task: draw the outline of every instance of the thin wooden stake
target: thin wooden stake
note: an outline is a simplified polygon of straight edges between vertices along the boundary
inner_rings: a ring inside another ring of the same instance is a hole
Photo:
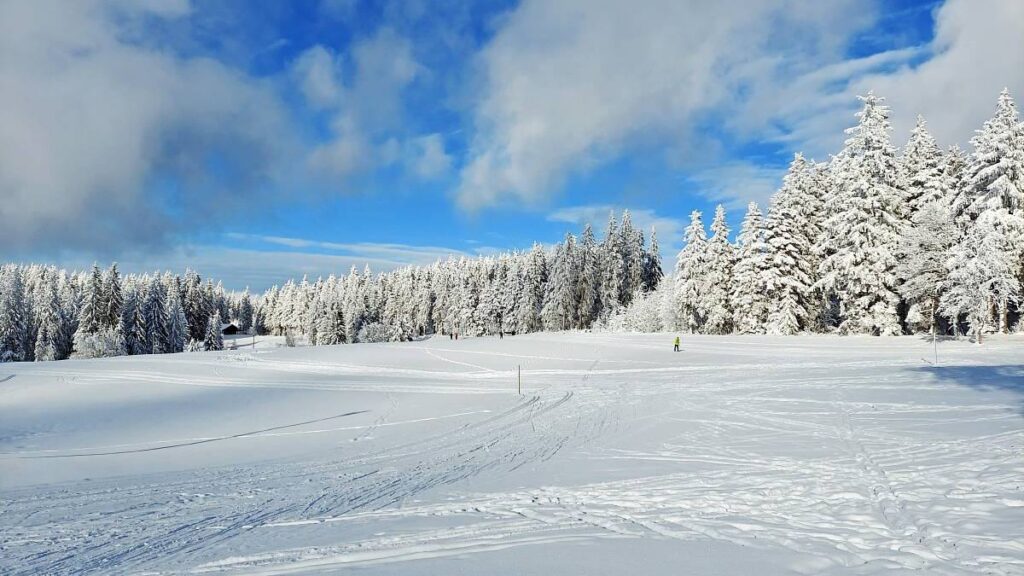
[[[518,395],[522,395],[521,380],[521,365],[517,365],[517,369]]]

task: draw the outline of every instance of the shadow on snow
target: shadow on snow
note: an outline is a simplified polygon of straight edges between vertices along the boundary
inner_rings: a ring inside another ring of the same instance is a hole
[[[982,391],[1006,391],[1014,393],[1022,397],[1017,411],[1024,417],[1024,364],[1009,365],[965,366],[928,366],[915,369],[915,370],[932,375],[937,381],[948,382]]]

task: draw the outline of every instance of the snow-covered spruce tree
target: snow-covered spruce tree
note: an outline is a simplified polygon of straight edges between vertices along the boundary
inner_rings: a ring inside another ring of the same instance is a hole
[[[779,191],[774,195],[765,226],[765,253],[763,283],[769,311],[765,327],[768,334],[794,334],[811,328],[815,317],[815,305],[819,299],[814,291],[817,263],[815,251],[815,224],[808,210],[814,208],[814,181],[810,172],[814,168],[798,153],[790,166]]]
[[[208,320],[203,342],[203,349],[208,351],[213,350],[223,350],[223,337],[221,331],[221,320],[219,312],[215,312]]]
[[[641,289],[643,278],[643,247],[644,241],[642,232],[634,227],[632,223],[632,218],[629,210],[624,210],[619,231],[621,238],[618,243],[623,266],[624,275],[619,298],[620,303],[625,304],[629,303],[637,290]]]
[[[607,314],[619,307],[622,303],[620,298],[626,281],[626,271],[622,257],[624,249],[620,232],[613,211],[609,216],[606,233],[600,247],[601,273],[601,305],[602,313]]]
[[[948,273],[945,283],[941,288],[940,311],[957,322],[965,316],[970,326],[970,331],[980,344],[983,332],[993,327],[989,324],[993,307],[1000,302],[1019,302],[1021,286],[1013,271],[1014,262],[1008,249],[1009,243],[995,211],[985,211],[979,217],[962,240],[952,248],[946,264]]]
[[[124,301],[122,290],[121,279],[117,266],[117,263],[113,263],[108,270],[105,278],[103,282],[103,296],[102,301],[105,306],[105,310],[102,316],[102,325],[106,328],[114,328],[122,323],[122,309]]]
[[[165,352],[174,353],[183,352],[187,343],[189,336],[187,324],[187,320],[180,296],[177,290],[169,290],[166,305],[167,331],[167,344],[168,348]]]
[[[29,356],[26,344],[29,340],[29,334],[30,328],[28,316],[28,304],[25,296],[21,268],[11,265],[0,267],[0,362],[10,362],[28,360]]]
[[[643,275],[642,288],[644,292],[656,290],[664,275],[662,267],[662,258],[660,252],[660,247],[657,238],[656,230],[652,227],[650,234],[650,249],[643,256]]]
[[[882,99],[869,92],[867,96],[861,97],[865,107],[858,113],[859,125],[846,130],[850,136],[843,151],[833,162],[838,210],[823,224],[829,231],[825,246],[826,255],[819,266],[819,279],[815,287],[837,296],[840,304],[840,330],[845,333],[870,333],[884,335],[895,335],[901,333],[896,255],[902,226],[900,203],[903,194],[896,187],[898,172],[895,151],[890,142],[889,112]]]
[[[675,276],[675,289],[676,317],[681,329],[696,332],[703,327],[705,313],[701,306],[707,271],[707,238],[700,211],[693,211],[690,216],[691,221],[684,233],[684,246],[677,257]]]
[[[952,145],[944,156],[941,180],[943,188],[943,196],[947,198],[951,218],[955,222],[961,233],[965,232],[972,219],[970,209],[973,202],[973,196],[968,186],[965,185],[965,176],[969,160],[969,156],[956,145]]]
[[[733,322],[734,330],[742,334],[764,333],[768,311],[765,285],[766,247],[764,241],[764,230],[762,214],[756,202],[750,202],[738,236],[737,256],[734,268],[730,293],[730,298],[733,308]]]
[[[136,290],[129,295],[125,302],[125,307],[128,312],[128,317],[125,326],[125,340],[127,353],[133,355],[149,354],[153,350],[148,340],[148,331],[143,313],[143,295]]]
[[[538,244],[534,244],[526,259],[523,270],[523,282],[519,305],[519,331],[526,332],[533,332],[542,329],[540,314],[543,305],[545,292],[545,285],[547,281],[547,270],[546,257],[542,247]]]
[[[718,204],[711,227],[712,236],[707,245],[707,264],[701,301],[698,307],[704,311],[705,317],[703,331],[710,334],[725,334],[731,332],[733,312],[730,300],[730,291],[735,260],[735,250],[729,239],[730,230],[726,222],[725,209]]]
[[[989,214],[989,225],[997,230],[1002,237],[1011,263],[1010,273],[1020,281],[1024,276],[1024,125],[1020,122],[1016,106],[1008,91],[1004,89],[999,96],[996,113],[971,140],[974,149],[964,175],[964,185],[971,203],[967,211],[970,218],[979,218],[983,214]],[[1013,303],[1001,296],[994,302],[1000,331],[1005,332],[1009,330],[1008,321],[1010,308]]]
[[[182,303],[184,308],[189,329],[189,338],[199,341],[203,340],[209,315],[208,305],[202,288],[200,276],[195,271],[187,270],[183,282],[185,296]]]
[[[902,281],[900,292],[910,306],[907,316],[907,322],[913,329],[926,330],[935,335],[941,290],[948,272],[946,264],[950,249],[956,240],[957,232],[952,223],[946,203],[939,199],[923,205],[915,212],[911,225],[905,231],[900,250],[900,261],[897,270]]]
[[[154,275],[148,282],[142,308],[142,313],[144,317],[147,331],[146,342],[150,352],[154,354],[161,354],[171,351],[168,332],[168,325],[165,287],[160,281],[158,276]]]
[[[573,320],[576,328],[584,328],[589,326],[598,318],[601,299],[601,283],[599,255],[599,248],[594,236],[592,228],[588,222],[584,228],[578,248],[578,256],[577,261],[579,270],[575,292],[577,317]]]
[[[248,333],[253,325],[253,316],[254,312],[248,288],[245,288],[238,307],[237,319],[239,323],[238,327],[240,332]]]
[[[576,244],[574,237],[567,233],[565,242],[557,247],[553,257],[549,275],[548,283],[541,315],[545,330],[550,331],[566,330],[574,327],[573,321],[577,318],[576,303],[576,295],[577,279],[575,275]]]
[[[79,314],[78,331],[86,334],[98,332],[105,324],[106,307],[104,303],[104,282],[98,264],[94,264],[83,291],[82,306]]]
[[[945,161],[943,153],[928,130],[926,120],[919,115],[915,126],[900,158],[901,185],[904,195],[902,204],[905,218],[909,224],[918,210],[927,203],[939,200],[949,202],[950,198],[946,194],[942,177]]]
[[[50,282],[41,287],[43,294],[40,310],[38,314],[39,326],[35,342],[34,357],[35,361],[50,361],[62,359],[60,348],[60,340],[62,332],[60,302],[57,295],[55,282]]]

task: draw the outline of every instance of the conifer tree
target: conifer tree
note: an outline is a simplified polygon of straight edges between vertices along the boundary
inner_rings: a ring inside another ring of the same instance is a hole
[[[625,282],[626,270],[623,264],[622,254],[624,249],[620,232],[613,211],[609,216],[606,233],[601,245],[601,266],[602,270],[601,291],[601,308],[605,311],[612,311],[622,303],[621,297]]]
[[[707,270],[707,238],[700,211],[693,211],[690,216],[691,221],[684,233],[684,246],[677,257],[675,277],[675,291],[676,317],[682,328],[694,333],[703,326],[704,314],[701,305]]]
[[[185,313],[179,294],[177,290],[169,290],[166,303],[167,333],[167,348],[166,352],[172,353],[176,353],[184,351],[189,335]]]
[[[161,354],[171,351],[168,335],[168,325],[165,289],[158,276],[153,276],[149,281],[146,291],[142,311],[145,321],[147,333],[146,342],[150,352],[154,354]]]
[[[784,179],[782,188],[774,196],[765,226],[765,264],[764,286],[769,312],[765,328],[769,334],[794,334],[811,327],[816,296],[813,288],[817,262],[814,250],[813,223],[807,209],[813,195],[813,182],[809,177],[810,166],[799,153],[792,162]]]
[[[148,354],[152,352],[152,347],[149,343],[149,335],[143,310],[143,303],[140,294],[136,293],[126,301],[126,307],[128,311],[128,320],[125,326],[125,339],[127,352],[131,355],[135,355]]]
[[[124,302],[121,283],[121,279],[116,263],[113,263],[108,270],[103,284],[104,292],[103,301],[105,305],[105,310],[102,323],[104,328],[113,328],[121,324],[122,320],[122,310]]]
[[[949,252],[956,239],[956,231],[951,221],[946,203],[939,200],[924,204],[914,215],[911,226],[905,231],[898,273],[902,281],[900,292],[911,307],[907,317],[908,323],[927,330],[935,336],[942,287],[946,280],[948,270],[946,265]]]
[[[219,312],[214,312],[214,314],[209,318],[205,332],[203,344],[204,350],[223,350],[223,337],[221,331],[221,320]]]
[[[940,310],[956,322],[964,316],[969,323],[971,332],[980,343],[984,331],[990,327],[991,311],[999,302],[1019,302],[1021,284],[1012,272],[1014,264],[1008,249],[1009,244],[994,210],[982,213],[962,241],[955,245],[947,262],[948,275],[940,299]]]
[[[657,238],[656,230],[652,227],[650,235],[651,240],[649,251],[644,253],[643,258],[644,263],[643,284],[642,288],[645,292],[655,290],[661,281],[664,275],[662,267],[662,259],[659,244]]]
[[[533,332],[542,329],[540,314],[543,305],[547,278],[546,259],[542,247],[535,243],[524,265],[522,290],[520,294],[518,326],[521,332]]]
[[[744,334],[764,333],[768,310],[768,305],[765,291],[766,257],[766,247],[764,241],[764,230],[762,214],[756,202],[750,202],[738,236],[737,257],[730,294],[730,299],[733,304],[733,324],[737,332]]]
[[[584,228],[578,250],[577,264],[579,271],[576,289],[576,304],[577,316],[575,320],[575,326],[579,328],[588,327],[597,318],[601,299],[599,249],[594,236],[592,228],[588,222]]]
[[[925,204],[940,198],[949,201],[942,189],[943,183],[941,178],[945,160],[941,150],[928,130],[926,121],[919,115],[914,129],[908,142],[904,148],[900,163],[902,178],[904,216],[908,223],[912,220],[914,215]]]
[[[903,221],[900,214],[900,199],[902,195],[896,186],[897,170],[895,151],[890,142],[889,112],[882,99],[869,92],[867,96],[861,97],[865,107],[858,113],[859,124],[846,132],[851,136],[835,164],[838,212],[832,215],[824,225],[830,232],[825,248],[827,253],[819,266],[820,278],[816,286],[826,293],[833,293],[838,297],[840,305],[840,330],[849,333],[899,334],[901,330],[898,308],[900,303],[896,270],[896,255]]]
[[[1008,91],[1004,89],[999,96],[996,113],[971,140],[974,149],[964,175],[964,184],[971,202],[968,212],[972,218],[979,218],[982,213],[989,213],[988,226],[996,229],[1007,251],[1011,267],[1010,272],[1019,282],[1024,276],[1024,126],[1021,122],[1014,102]],[[996,303],[999,331],[1008,332],[1008,319],[1011,303],[1004,294]]]
[[[728,238],[730,231],[726,222],[725,211],[723,205],[718,205],[711,227],[712,235],[707,247],[707,267],[700,306],[706,316],[704,327],[704,332],[712,334],[724,334],[732,331],[732,306],[730,300],[730,291],[735,260],[735,250]]]
[[[79,316],[79,322],[78,331],[86,334],[95,333],[103,327],[106,313],[103,294],[104,286],[101,272],[97,264],[93,264],[91,273],[85,286],[82,301],[82,306]]]

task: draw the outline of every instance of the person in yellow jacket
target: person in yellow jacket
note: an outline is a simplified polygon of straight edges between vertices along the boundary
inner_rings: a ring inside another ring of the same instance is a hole
[[[679,352],[680,350],[680,337],[676,336],[674,340],[674,352]]]

